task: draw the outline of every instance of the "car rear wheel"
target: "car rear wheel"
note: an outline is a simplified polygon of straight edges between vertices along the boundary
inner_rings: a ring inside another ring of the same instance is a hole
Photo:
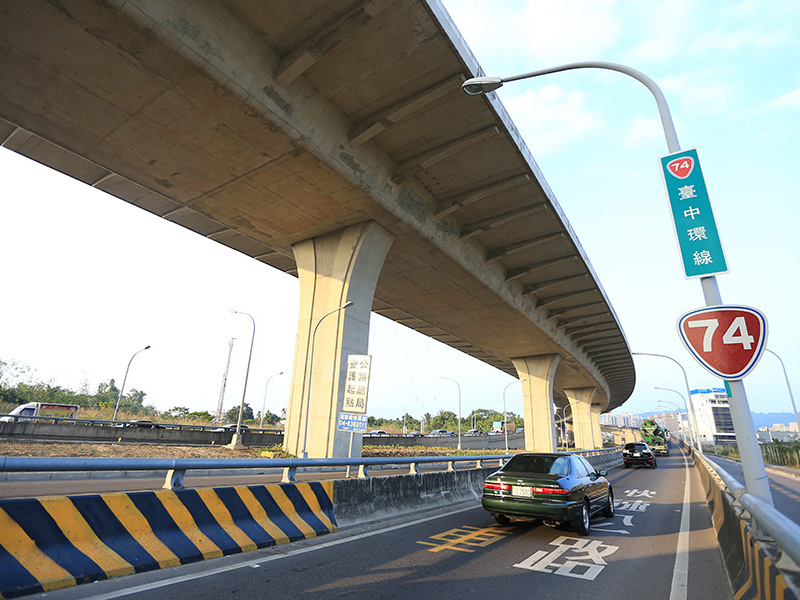
[[[653,458],[652,467],[654,470],[657,466],[657,461],[654,459]]]
[[[506,515],[494,513],[493,516],[495,520],[499,525],[503,525],[504,526],[509,524],[511,520]]]
[[[602,513],[604,517],[610,518],[614,516],[614,497],[612,487],[608,487],[608,494],[607,503],[604,507]]]
[[[580,535],[588,535],[589,529],[590,512],[587,499],[582,504],[580,515],[571,521],[571,524],[574,530]]]

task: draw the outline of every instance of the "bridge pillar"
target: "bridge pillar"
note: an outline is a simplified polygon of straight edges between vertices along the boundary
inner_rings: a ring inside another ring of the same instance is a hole
[[[542,452],[552,452],[556,450],[557,442],[554,413],[556,408],[553,399],[553,384],[560,356],[556,354],[533,356],[511,359],[520,378],[523,394],[525,449],[529,451]]]
[[[590,449],[594,448],[592,421],[592,400],[595,394],[596,388],[592,387],[590,388],[583,388],[565,389],[564,392],[569,400],[572,411],[575,449]]]
[[[366,222],[295,244],[293,248],[300,287],[300,309],[290,396],[287,410],[284,449],[289,453],[302,458],[304,447],[309,457],[319,458],[348,457],[351,434],[337,430],[337,421],[342,405],[348,354],[368,354],[369,323],[375,287],[386,256],[394,239],[393,235],[374,222]],[[361,456],[361,435],[355,434],[353,456]],[[348,302],[354,302],[351,307],[322,319],[328,313]]]
[[[600,415],[603,409],[603,406],[599,404],[591,404],[591,419],[593,440],[595,448],[603,448],[603,441],[600,423]]]

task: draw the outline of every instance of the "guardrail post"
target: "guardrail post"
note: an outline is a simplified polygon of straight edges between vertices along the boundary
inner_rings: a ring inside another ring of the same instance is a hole
[[[411,464],[410,462],[409,474],[416,475],[420,474],[417,464],[412,462]]]
[[[296,482],[296,467],[285,467],[283,471],[282,483],[292,483]]]
[[[482,462],[480,459],[476,461],[476,469],[480,469],[483,467]]]
[[[359,465],[358,478],[362,479],[369,478],[369,470],[367,466],[368,465]]]
[[[454,461],[448,461],[448,465],[447,472],[454,472],[455,470],[454,465]]]
[[[172,469],[167,472],[165,483],[163,484],[162,488],[167,490],[178,489],[184,489],[184,484],[185,469]]]

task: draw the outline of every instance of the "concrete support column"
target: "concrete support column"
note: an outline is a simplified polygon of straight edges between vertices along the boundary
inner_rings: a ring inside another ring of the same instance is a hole
[[[573,426],[575,441],[575,449],[592,449],[594,446],[593,442],[592,421],[592,400],[595,394],[596,388],[593,387],[589,388],[583,388],[565,389],[564,391],[570,403],[572,410]]]
[[[520,378],[523,394],[523,406],[525,442],[525,449],[529,451],[542,452],[552,452],[556,450],[557,441],[554,415],[555,405],[553,399],[553,384],[560,359],[558,354],[549,355],[533,356],[511,359]]]
[[[591,407],[591,419],[594,448],[602,448],[603,446],[602,434],[600,424],[600,416],[603,406],[594,403]]]
[[[288,402],[284,447],[287,452],[302,458],[304,446],[310,458],[348,457],[351,434],[337,431],[338,414],[341,410],[348,354],[368,354],[369,323],[375,287],[385,258],[394,239],[393,235],[374,222],[367,222],[296,244],[293,249],[297,266],[300,289],[300,309],[290,397]],[[353,456],[361,456],[361,434],[355,434]],[[347,302],[354,302],[348,309],[324,316]]]

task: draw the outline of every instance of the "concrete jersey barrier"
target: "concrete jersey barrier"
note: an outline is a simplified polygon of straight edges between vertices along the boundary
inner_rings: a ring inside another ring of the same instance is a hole
[[[315,482],[216,488],[10,500],[0,502],[0,598],[11,598],[103,579],[198,561],[313,537],[337,530],[332,504],[333,482]]]

